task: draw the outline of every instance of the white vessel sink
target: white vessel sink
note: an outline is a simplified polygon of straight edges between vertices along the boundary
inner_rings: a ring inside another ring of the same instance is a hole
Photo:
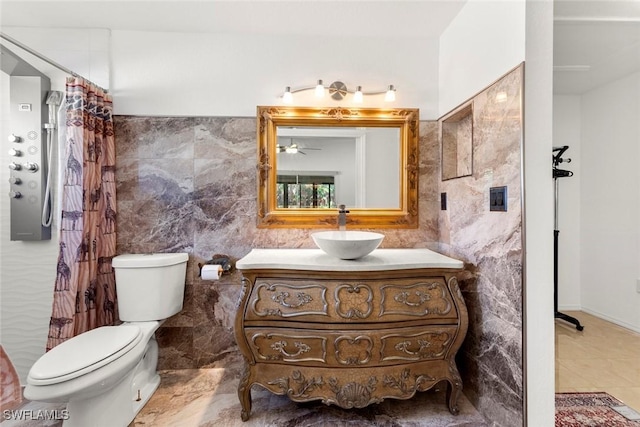
[[[383,234],[372,232],[349,230],[345,231],[328,231],[313,233],[311,236],[317,246],[327,254],[341,259],[350,260],[362,257],[370,253],[378,247],[384,238]]]

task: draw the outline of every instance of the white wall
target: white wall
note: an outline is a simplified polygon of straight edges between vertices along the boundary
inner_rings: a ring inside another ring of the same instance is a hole
[[[636,293],[636,282],[640,275],[640,167],[640,72],[626,77],[588,92],[582,96],[581,145],[581,248],[582,308],[586,311],[640,332],[640,293]]]
[[[559,232],[558,269],[558,307],[560,311],[581,309],[581,241],[580,228],[581,220],[580,197],[582,173],[581,166],[581,97],[577,95],[555,95],[553,99],[553,147],[566,145],[570,147],[563,156],[564,159],[571,158],[571,163],[562,163],[559,168],[574,171],[574,176],[569,178],[560,178],[558,182],[558,225]]]
[[[280,97],[287,85],[293,89],[313,85],[321,78],[327,86],[335,80],[341,80],[351,89],[360,84],[364,91],[384,90],[388,84],[395,84],[397,91],[394,107],[420,107],[422,119],[437,118],[438,63],[438,44],[436,39],[397,39],[386,37],[332,37],[330,31],[323,37],[299,37],[255,35],[112,31],[112,44],[114,113],[122,115],[235,116],[255,116],[257,105],[282,105]],[[326,96],[318,102],[310,93],[294,94],[296,105],[330,105],[350,106],[349,101],[337,102]],[[386,105],[381,96],[366,96],[362,107],[381,107]]]
[[[110,85],[110,31],[106,29],[73,29],[21,27],[3,27],[1,31],[14,39],[48,58],[97,84],[103,88],[108,89]],[[55,74],[60,72],[52,66],[39,60],[39,70],[46,74],[50,73]],[[6,45],[12,50],[11,45]],[[7,42],[3,39],[3,44]]]
[[[524,175],[524,198],[525,286],[524,315],[525,405],[527,425],[533,427],[554,425],[555,404],[554,400],[555,384],[553,289],[553,204],[552,178],[549,165],[552,147],[553,29],[553,2],[528,0],[526,7],[525,84],[524,97],[524,148],[523,153]]]
[[[439,85],[439,117],[445,114],[475,94],[481,91],[524,60],[525,31],[525,0],[501,1],[469,0],[440,38]]]

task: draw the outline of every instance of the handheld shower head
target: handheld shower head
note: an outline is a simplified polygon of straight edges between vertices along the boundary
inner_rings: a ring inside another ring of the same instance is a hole
[[[45,128],[48,130],[56,128],[56,106],[62,104],[64,94],[60,91],[49,91],[49,92],[45,101],[45,104],[48,105],[49,115],[49,123],[45,123]]]
[[[49,91],[45,103],[48,107],[49,122],[44,124],[46,135],[47,152],[46,157],[47,172],[45,188],[45,202],[42,209],[41,224],[46,227],[50,227],[53,219],[52,204],[53,204],[51,191],[52,157],[52,152],[54,133],[57,126],[57,117],[56,119],[57,110],[56,106],[62,105],[64,93],[60,91]]]
[[[60,105],[62,102],[63,96],[63,92],[59,91],[50,91],[47,96],[45,103],[48,105]]]

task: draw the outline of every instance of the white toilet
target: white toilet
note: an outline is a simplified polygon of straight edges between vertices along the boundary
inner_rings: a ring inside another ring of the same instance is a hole
[[[115,270],[117,299],[120,319],[125,323],[118,326],[105,326],[86,332],[64,342],[43,355],[32,367],[28,375],[24,395],[28,400],[50,402],[67,402],[68,419],[64,421],[63,426],[125,427],[130,423],[156,390],[161,380],[157,372],[158,347],[154,333],[165,319],[179,312],[183,307],[186,267],[188,253],[160,253],[156,254],[128,254],[114,257],[112,264]]]

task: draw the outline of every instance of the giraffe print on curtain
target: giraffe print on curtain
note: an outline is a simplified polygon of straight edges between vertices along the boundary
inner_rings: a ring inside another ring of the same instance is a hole
[[[112,98],[101,89],[79,77],[68,77],[66,87],[66,135],[65,160],[60,166],[63,170],[62,209],[60,227],[60,243],[52,311],[47,344],[47,351],[74,336],[101,326],[113,324],[118,319],[115,286],[115,277],[111,262],[116,250],[116,216],[115,147],[112,114]]]

